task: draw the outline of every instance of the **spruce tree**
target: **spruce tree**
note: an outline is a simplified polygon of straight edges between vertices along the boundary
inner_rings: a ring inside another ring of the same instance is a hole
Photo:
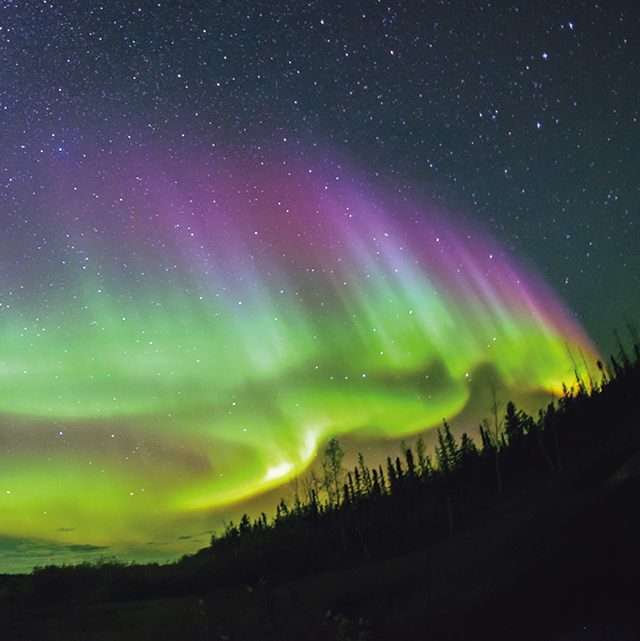
[[[520,441],[523,434],[523,428],[522,413],[517,410],[513,402],[509,401],[506,408],[506,412],[504,420],[505,430],[508,444],[512,444]]]
[[[387,458],[387,471],[389,492],[394,493],[397,489],[397,478],[396,471],[391,460],[390,455]]]
[[[365,464],[363,456],[360,452],[358,458],[358,464],[360,471],[361,478],[363,486],[364,492],[367,496],[370,495],[372,488],[372,484],[370,472]]]
[[[420,476],[424,476],[427,470],[427,466],[426,447],[422,433],[418,438],[416,444],[416,451],[418,459],[418,467]]]

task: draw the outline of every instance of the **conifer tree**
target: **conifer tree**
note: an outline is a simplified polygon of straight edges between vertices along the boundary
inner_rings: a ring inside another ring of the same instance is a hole
[[[448,452],[448,456],[451,464],[452,472],[456,470],[458,463],[459,454],[455,438],[451,432],[449,424],[444,420],[444,439]]]
[[[425,456],[425,463],[424,476],[428,479],[432,477],[434,473],[434,470],[430,455]]]
[[[413,456],[411,449],[407,447],[405,454],[405,458],[407,465],[407,474],[410,479],[413,479],[415,475],[415,468]]]
[[[372,492],[375,497],[380,496],[381,491],[378,474],[377,470],[374,467],[372,470]]]
[[[391,460],[390,455],[387,458],[387,473],[389,485],[389,492],[394,493],[397,489],[397,478],[396,471]]]
[[[469,465],[477,457],[478,453],[476,446],[472,439],[465,433],[462,434],[459,452],[459,465],[461,468]]]
[[[438,428],[438,444],[436,448],[436,458],[440,471],[444,474],[449,474],[455,471],[457,466],[458,452],[457,446],[455,439],[450,430],[448,423],[444,419],[444,432]]]
[[[367,496],[370,495],[372,488],[372,484],[370,472],[365,464],[363,456],[360,452],[358,458],[358,466],[360,470],[360,473],[364,491]]]
[[[395,465],[397,477],[398,481],[401,482],[404,476],[404,473],[401,464],[400,457],[398,456],[395,461]]]
[[[523,429],[522,412],[518,411],[512,401],[508,401],[506,409],[506,412],[504,420],[505,430],[507,441],[510,444],[520,441],[523,433]]]
[[[300,496],[300,482],[298,477],[295,477],[292,482],[291,486],[293,491],[294,501],[294,506],[293,510],[296,514],[300,513],[302,506],[302,502]]]
[[[350,472],[349,472],[347,476],[348,476],[348,483],[351,495],[354,501],[355,500],[356,500],[359,495],[359,490],[357,494],[356,495],[356,491],[354,487],[353,478]],[[357,475],[357,468],[355,471]]]
[[[426,447],[422,433],[418,438],[416,444],[416,451],[418,459],[418,467],[420,476],[424,476],[427,470],[427,466]]]
[[[454,479],[453,474],[456,471],[458,454],[455,440],[445,419],[444,422],[444,433],[438,427],[438,445],[436,448],[436,455],[440,476],[440,483],[443,491],[447,509],[449,535],[453,535],[453,498],[452,498]]]
[[[382,495],[387,493],[386,482],[383,470],[381,465],[379,465],[379,482]]]
[[[356,491],[358,496],[360,496],[362,492],[362,485],[361,483],[360,474],[357,467],[355,467],[354,470],[355,485]]]
[[[247,534],[251,529],[251,524],[249,516],[245,512],[241,518],[239,525],[239,530],[241,534]]]
[[[490,430],[487,419],[485,418],[479,426],[479,430],[481,438],[482,446],[482,450],[483,454],[486,454],[493,450],[493,445],[490,434]]]
[[[609,382],[609,379],[605,370],[603,364],[601,360],[598,360],[597,363],[598,368],[601,373],[601,379],[600,388],[601,388]]]
[[[329,443],[324,453],[322,461],[323,477],[323,486],[328,495],[330,507],[334,504],[337,506],[340,502],[340,490],[342,483],[342,464],[344,457],[344,452],[339,445],[338,440],[334,438]]]

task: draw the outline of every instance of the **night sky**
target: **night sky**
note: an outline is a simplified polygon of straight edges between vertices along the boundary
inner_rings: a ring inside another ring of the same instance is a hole
[[[559,393],[563,382],[572,385],[576,364],[584,377],[597,373],[595,361],[616,352],[615,328],[625,342],[640,309],[640,9],[623,2],[585,3],[371,2],[188,2],[44,2],[0,2],[0,572],[27,570],[35,564],[83,561],[101,554],[165,560],[206,545],[221,511],[301,474],[328,437],[356,434],[360,439],[403,438],[469,411],[474,380],[491,373],[505,393]]]

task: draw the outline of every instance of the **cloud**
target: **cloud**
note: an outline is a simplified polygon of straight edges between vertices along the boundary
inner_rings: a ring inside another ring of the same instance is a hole
[[[63,548],[72,552],[85,552],[90,553],[98,551],[108,550],[110,546],[97,546],[86,544],[78,544],[74,545],[69,545]]]
[[[69,544],[38,539],[29,539],[0,536],[0,565],[3,573],[29,573],[36,566],[56,565],[82,563],[93,555],[97,556],[105,553],[110,547],[85,544]]]

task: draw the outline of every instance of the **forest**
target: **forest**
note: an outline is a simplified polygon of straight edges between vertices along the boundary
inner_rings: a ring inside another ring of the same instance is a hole
[[[585,378],[576,367],[574,384],[535,416],[526,414],[492,388],[489,415],[473,434],[454,435],[445,419],[438,429],[436,450],[428,453],[422,436],[413,444],[403,443],[400,455],[389,455],[383,465],[369,466],[361,454],[354,469],[346,469],[340,441],[332,439],[321,454],[321,468],[293,483],[292,495],[281,500],[273,516],[247,514],[212,538],[209,546],[170,564],[127,564],[110,557],[74,566],[41,566],[28,575],[0,575],[0,637],[10,639],[52,638],[67,639],[372,639],[403,638],[640,639],[640,616],[637,612],[640,520],[640,350],[637,339],[629,350],[619,342],[619,353]]]

